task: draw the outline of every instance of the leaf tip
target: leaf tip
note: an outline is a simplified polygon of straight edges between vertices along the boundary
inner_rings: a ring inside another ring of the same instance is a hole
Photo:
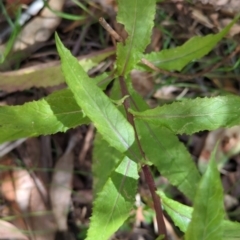
[[[59,37],[57,32],[55,32],[55,36],[54,34],[55,38],[55,40],[57,47],[61,44],[61,41]]]
[[[58,53],[61,58],[61,53],[65,48],[60,38],[59,37],[57,32],[55,32],[55,40]]]

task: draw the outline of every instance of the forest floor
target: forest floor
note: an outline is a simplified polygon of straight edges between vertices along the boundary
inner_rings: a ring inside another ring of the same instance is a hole
[[[0,148],[0,218],[5,227],[4,231],[0,229],[0,239],[18,239],[12,229],[8,230],[8,222],[30,237],[24,239],[84,239],[90,220],[93,198],[92,189],[93,179],[91,170],[95,129],[92,125],[84,125],[68,131],[48,136],[42,136],[1,143]],[[5,34],[9,29],[9,21],[20,16],[19,7],[25,11],[34,1],[21,0],[9,1],[1,2],[0,25],[0,52],[1,56],[0,73],[0,106],[13,105],[21,105],[27,102],[40,99],[56,91],[67,87],[60,69],[60,63],[54,40],[54,34],[56,30],[64,44],[86,67],[90,76],[94,76],[114,68],[115,57],[114,52],[116,43],[97,21],[103,16],[117,32],[121,33],[122,27],[116,22],[117,5],[114,0],[81,1],[65,0],[49,0],[49,4],[57,13],[44,7],[24,25],[19,33],[13,28],[10,38]],[[147,47],[146,52],[157,51],[182,45],[192,37],[217,33],[231,21],[240,11],[240,5],[238,0],[199,1],[165,0],[157,2],[157,10],[151,44]],[[214,96],[222,94],[240,94],[240,81],[239,52],[218,68],[204,75],[190,80],[172,75],[168,76],[157,73],[143,73],[136,70],[131,73],[134,86],[151,107],[187,98]],[[221,129],[211,132],[204,131],[190,136],[184,135],[178,136],[190,152],[195,163],[201,168],[206,167],[210,154],[219,140],[219,145],[216,156],[221,174],[225,197],[225,205],[229,219],[240,222],[240,185],[238,186],[240,179],[240,125],[229,129]],[[131,217],[111,239],[156,239],[156,220],[150,203],[150,194],[142,177],[139,186],[139,193],[136,197],[136,208]],[[47,204],[39,189],[42,185],[46,187],[44,193],[47,200],[52,193],[53,174],[58,171],[56,163],[66,157],[69,161],[69,169],[74,168],[69,173],[69,192],[55,193],[61,195],[58,200],[65,199],[69,206],[69,211],[63,218],[68,228],[59,230],[55,238],[53,214],[47,214],[55,207],[55,203]],[[236,23],[225,38],[206,56],[200,60],[193,62],[183,69],[182,74],[189,75],[200,72],[228,57],[240,44],[240,24]],[[186,198],[152,167],[157,188],[164,189],[176,200],[189,205]],[[166,216],[166,223],[169,234],[173,240],[181,239],[182,234]],[[43,236],[34,233],[42,229],[51,232]],[[27,205],[25,213],[19,209],[19,205]],[[66,151],[69,144],[73,144],[70,151]],[[31,190],[26,192],[26,186]]]

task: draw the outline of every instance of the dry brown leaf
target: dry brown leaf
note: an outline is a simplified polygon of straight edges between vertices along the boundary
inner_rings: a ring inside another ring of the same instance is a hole
[[[175,97],[174,92],[179,90],[181,89],[174,86],[165,86],[163,87],[162,87],[157,90],[156,91],[153,96],[158,99],[167,99],[167,100],[171,99],[175,99]]]
[[[115,0],[92,0],[92,2],[96,3],[100,5],[101,5],[103,11],[107,12],[110,16],[112,16],[116,13],[117,9],[117,1]]]
[[[175,231],[173,226],[172,225],[165,216],[164,218],[164,221],[166,226],[167,232],[170,238],[170,239],[175,240],[181,240],[180,236],[179,238]]]
[[[139,92],[141,96],[145,97],[152,91],[154,86],[153,77],[151,73],[144,72],[136,70],[133,70],[131,73],[132,82],[133,86],[137,92]]]
[[[77,139],[75,135],[70,141],[67,149],[63,156],[57,161],[54,171],[50,188],[50,197],[53,211],[58,228],[58,230],[63,231],[67,231],[67,219],[68,211],[71,199],[72,187],[73,167],[73,163],[74,157],[72,151],[76,143]]]
[[[221,169],[227,159],[236,154],[240,152],[240,126],[235,126],[227,129],[220,129],[210,132],[207,137],[206,140],[204,147],[200,155],[198,163],[199,167],[200,170],[204,172],[207,166],[207,164],[210,158],[210,156],[219,140],[219,145],[215,157],[218,163],[219,168]]]
[[[19,140],[9,142],[5,142],[1,144],[0,145],[0,158],[4,156],[20,145],[25,141],[26,141],[26,138],[21,138],[23,139],[17,139]]]
[[[92,203],[93,199],[92,191],[90,190],[78,190],[80,191],[75,191],[72,196],[73,201],[77,203],[82,205],[86,205]]]
[[[33,236],[32,237],[36,240],[54,240],[55,233],[56,229],[54,220],[52,215],[48,211],[47,204],[47,193],[45,188],[41,181],[37,177],[34,173],[30,174],[27,170],[16,166],[14,159],[10,157],[6,157],[1,161],[1,165],[5,166],[7,169],[1,172],[0,176],[1,184],[1,193],[4,198],[8,201],[10,208],[19,210],[19,215],[21,215],[29,231],[31,231]],[[36,212],[39,215],[35,215]]]
[[[38,16],[33,19],[28,23],[26,24],[19,35],[17,40],[14,46],[14,50],[24,49],[28,47],[29,45],[33,45],[34,43],[45,42],[52,34],[61,21],[61,18],[57,16],[54,12],[52,12],[49,8],[45,7],[41,12],[40,16]],[[64,3],[66,1],[62,0],[49,0],[48,3],[51,8],[56,11],[61,11]]]
[[[228,194],[225,194],[224,197],[224,203],[226,210],[229,210],[233,208],[238,206],[238,200],[237,198],[232,196]]]
[[[22,4],[28,4],[32,2],[34,0],[6,0],[6,7],[5,5],[7,13],[11,16],[15,16],[15,18],[18,13],[19,9],[20,8]]]
[[[194,3],[201,2],[203,4],[211,4],[216,10],[220,10],[219,9],[231,12],[236,13],[240,11],[240,7],[239,0],[195,0],[193,1]]]
[[[191,16],[192,14],[193,19],[194,19],[198,22],[199,22],[208,28],[213,28],[214,26],[206,15],[202,14],[204,13],[199,10],[194,8],[192,10]]]
[[[27,237],[17,228],[12,224],[3,220],[0,219],[0,233],[1,239],[15,239],[28,240],[28,237]]]
[[[228,35],[232,37],[240,33],[240,24],[237,24],[237,23],[233,25],[230,29],[228,33]],[[221,19],[220,22],[223,28],[227,26],[232,20],[233,19]]]
[[[27,221],[29,226],[33,233],[34,237],[35,240],[54,240],[57,229],[54,217],[52,211],[50,212],[46,205],[47,199],[43,199],[46,197],[40,193],[39,188],[36,187],[32,188],[32,189],[29,201],[30,215],[26,220]]]

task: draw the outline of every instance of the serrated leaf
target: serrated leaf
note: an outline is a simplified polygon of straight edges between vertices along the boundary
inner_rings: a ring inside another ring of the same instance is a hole
[[[227,240],[239,240],[240,238],[240,223],[238,222],[224,221],[223,224],[224,238],[222,239]]]
[[[91,219],[90,227],[88,231],[87,240],[107,240],[124,222],[129,216],[131,210],[132,210],[135,200],[135,196],[137,187],[138,177],[137,164],[131,160],[129,158],[125,157],[120,164],[107,181],[102,190],[98,195],[93,208],[93,215]]]
[[[118,151],[114,148],[109,146],[109,145],[102,137],[98,132],[95,137],[94,142],[92,166],[92,170],[94,178],[94,185],[93,190],[94,194],[95,194],[101,191],[107,180],[112,172],[116,167],[119,162],[124,158],[123,154]]]
[[[180,102],[175,102],[171,104],[166,105],[142,112],[137,112],[129,110],[135,117],[154,124],[160,126],[165,126],[172,130],[175,134],[183,134],[181,133],[192,134],[204,130],[213,130],[217,129],[221,127],[229,127],[240,124],[239,112],[240,108],[240,97],[232,95],[223,96],[208,98],[201,98],[184,100]]]
[[[162,191],[158,191],[157,194],[161,197],[161,201],[163,205],[164,209],[168,214],[171,218],[176,226],[183,232],[186,232],[188,226],[191,220],[192,216],[193,208],[182,204],[178,202],[167,197]]]
[[[192,201],[195,195],[196,188],[200,180],[200,175],[189,153],[185,147],[173,133],[168,129],[164,127],[159,127],[152,124],[146,124],[143,120],[136,119],[135,123],[137,128],[137,132],[140,139],[141,145],[145,154],[150,162],[154,164],[163,176],[167,178],[171,184],[175,186],[181,191],[188,197],[189,197]]]
[[[198,171],[189,153],[184,146],[173,133],[169,130],[165,128],[156,126],[145,122],[140,120],[135,120],[138,136],[139,136],[141,145],[146,156],[148,160],[156,166],[161,173],[163,175],[174,185],[176,186],[191,199],[194,197],[195,191],[197,185],[200,180],[200,176]],[[142,110],[150,108],[142,98],[132,87],[130,79],[127,79],[127,84],[129,92],[131,96],[131,106]],[[134,144],[130,149],[136,152]],[[134,100],[135,104],[132,104]]]
[[[71,128],[75,127],[82,124],[87,124],[90,122],[88,118],[84,117],[84,115],[82,111],[76,102],[71,91],[67,89],[63,90],[57,91],[47,97],[37,101],[30,102],[20,106],[0,106],[0,129],[1,133],[0,138],[0,143],[7,141],[13,140],[24,137],[30,137],[42,135],[46,135],[53,134],[57,132],[64,132]],[[91,79],[94,84],[96,84],[103,89],[106,87],[106,82],[101,80],[107,78],[106,73]]]
[[[71,90],[77,102],[84,112],[92,121],[95,125],[98,130],[102,135],[108,142],[109,144],[117,149],[121,152],[127,151],[129,147],[133,144],[135,138],[134,131],[132,127],[127,121],[121,113],[113,104],[110,100],[90,79],[86,73],[79,64],[76,58],[71,55],[70,51],[65,48],[56,33],[56,42],[58,51],[61,58],[62,65],[62,69],[67,83]]]
[[[61,71],[60,62],[56,61],[56,62],[47,63],[22,69],[16,71],[6,72],[0,73],[0,89],[9,92],[18,91],[31,88],[32,87],[45,87],[58,85],[65,82],[64,77]],[[78,61],[83,67],[86,72],[98,64],[101,61],[115,52],[111,47],[109,49],[102,51],[97,52],[97,53],[81,57]]]
[[[199,184],[194,201],[192,219],[188,227],[185,237],[186,240],[209,240],[216,239],[220,240],[223,239],[223,228],[222,226],[225,212],[223,202],[223,191],[220,178],[215,159],[214,160],[215,150],[211,157],[208,167]]]
[[[117,70],[119,75],[127,75],[133,68],[140,59],[145,48],[150,43],[150,39],[154,23],[153,22],[154,18],[156,1],[154,0],[118,0],[118,13],[117,18],[118,22],[124,25],[126,30],[128,34],[128,37],[125,43],[118,43],[117,48]]]
[[[76,127],[81,124],[86,124],[90,121],[85,117],[83,115],[82,111],[77,104],[70,90],[62,90],[52,94],[47,97],[37,101],[30,102],[20,106],[0,106],[0,143],[7,141],[14,140],[19,138],[53,134],[57,132],[64,132],[70,128]]]
[[[232,26],[240,17],[237,17],[228,25],[220,32],[217,34],[210,34],[203,37],[199,36],[190,38],[187,42],[182,45],[182,46],[170,49],[163,50],[159,52],[153,52],[144,56],[145,60],[146,59],[158,67],[169,71],[176,70],[180,71],[190,62],[201,58],[210,52],[215,46],[228,32]]]
[[[159,191],[157,192],[161,198],[164,209],[166,211],[173,221],[175,225],[179,227],[182,232],[186,232],[187,229],[192,217],[193,208],[180,203],[174,200],[169,198],[162,192]],[[222,222],[224,240],[239,240],[240,238],[240,223],[238,222],[233,222],[225,220]]]

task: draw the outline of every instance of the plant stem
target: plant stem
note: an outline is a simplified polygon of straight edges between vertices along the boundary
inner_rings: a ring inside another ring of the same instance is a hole
[[[160,235],[164,235],[164,240],[168,240],[166,228],[163,217],[163,212],[161,206],[161,202],[160,198],[156,193],[156,188],[153,177],[149,168],[150,167],[146,165],[142,165],[142,170],[145,176],[145,179],[147,183],[152,196],[152,198],[157,219],[158,231]],[[137,133],[133,115],[132,114],[128,112],[128,108],[130,108],[130,101],[131,97],[128,91],[125,80],[123,76],[120,76],[119,79],[122,96],[123,97],[129,94],[129,98],[125,99],[123,104],[129,123],[133,126],[135,133],[136,140],[141,154],[144,159],[146,159],[145,154],[143,150],[139,139]]]
[[[167,234],[165,223],[163,218],[163,214],[160,202],[161,201],[159,196],[156,193],[156,188],[153,177],[149,168],[149,166],[145,165],[141,167],[142,168],[145,178],[152,196],[154,207],[156,214],[158,229],[160,235],[164,234],[164,238],[162,239],[166,240],[168,239]]]

